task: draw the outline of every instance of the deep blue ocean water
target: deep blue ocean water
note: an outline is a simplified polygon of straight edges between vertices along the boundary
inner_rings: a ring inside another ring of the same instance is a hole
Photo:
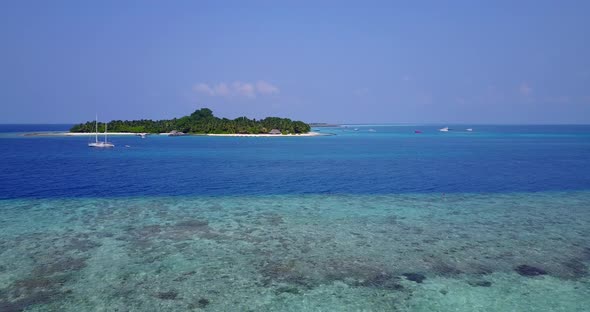
[[[96,197],[186,195],[336,194],[448,193],[459,192],[527,192],[590,189],[590,126],[472,126],[476,131],[437,132],[437,126],[350,126],[346,128],[320,128],[320,132],[337,134],[323,137],[286,138],[174,137],[150,136],[146,139],[113,136],[109,139],[117,145],[112,151],[87,148],[87,137],[24,137],[13,133],[20,131],[63,130],[68,126],[2,125],[0,132],[14,132],[0,137],[0,198]],[[414,134],[415,129],[423,130],[423,134]]]
[[[299,311],[503,311],[587,311],[590,304],[590,126],[523,126],[449,125],[456,130],[446,133],[437,131],[443,125],[354,125],[314,130],[330,135],[313,137],[221,137],[111,136],[115,149],[99,150],[87,147],[90,137],[47,136],[47,131],[66,131],[70,125],[0,125],[0,312],[9,311]],[[44,132],[43,136],[25,134]]]

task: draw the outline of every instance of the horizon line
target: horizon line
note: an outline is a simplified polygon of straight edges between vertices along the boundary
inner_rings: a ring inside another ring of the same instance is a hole
[[[308,124],[324,124],[336,126],[353,125],[405,125],[409,126],[416,125],[488,125],[545,125],[547,126],[554,125],[589,126],[590,126],[590,122],[586,123],[568,122],[524,122],[520,123],[516,122],[304,122]],[[37,123],[39,122],[6,123],[0,122],[0,125],[73,125],[80,124],[80,122],[45,122]]]

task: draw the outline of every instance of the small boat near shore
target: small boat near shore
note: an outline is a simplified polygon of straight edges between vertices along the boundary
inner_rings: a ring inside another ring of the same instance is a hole
[[[438,130],[441,132],[448,132],[450,129],[448,127],[444,127]]]

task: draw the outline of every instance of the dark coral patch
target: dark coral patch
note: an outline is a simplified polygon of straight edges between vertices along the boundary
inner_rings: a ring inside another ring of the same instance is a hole
[[[25,296],[18,299],[14,301],[8,301],[0,300],[0,311],[7,312],[17,312],[24,311],[33,306],[37,305],[46,304],[51,302],[55,300],[56,293],[51,292],[37,292]]]
[[[120,238],[122,240],[126,240],[132,242],[133,246],[145,249],[152,248],[154,244],[154,240],[170,240],[174,241],[191,240],[195,234],[201,239],[218,240],[228,239],[227,237],[214,230],[208,225],[208,221],[204,220],[190,219],[173,224],[159,225],[150,225],[137,228],[131,227],[127,229],[128,236]],[[182,249],[190,245],[176,245]]]
[[[285,293],[295,294],[299,294],[300,292],[300,291],[297,287],[287,286],[283,286],[278,288],[277,288],[275,292],[278,294]]]
[[[517,273],[523,276],[531,277],[534,276],[546,275],[548,273],[544,270],[533,266],[525,265],[521,265],[515,268]]]
[[[196,302],[190,304],[189,307],[191,309],[195,309],[197,308],[202,309],[206,307],[210,304],[210,302],[209,300],[205,298],[201,298]]]
[[[173,300],[177,299],[178,295],[178,293],[174,291],[169,291],[167,292],[159,292],[155,294],[155,298],[156,297],[163,300]]]
[[[378,288],[382,289],[395,290],[402,290],[404,287],[399,283],[399,278],[395,276],[390,273],[385,272],[381,272],[374,275],[356,284],[356,286],[360,286]]]
[[[448,277],[458,275],[463,273],[461,270],[454,267],[446,263],[441,261],[438,261],[433,263],[431,269],[438,274],[442,276],[446,276]]]
[[[469,281],[468,284],[474,287],[491,287],[492,283],[488,281]]]
[[[67,281],[67,277],[63,276],[58,276],[50,278],[41,276],[37,277],[34,276],[29,278],[18,280],[13,283],[14,287],[28,293],[36,291],[45,291],[55,289],[62,286]]]
[[[37,276],[47,275],[51,275],[57,273],[62,273],[82,270],[82,269],[86,267],[86,258],[75,258],[65,257],[67,258],[59,259],[52,263],[37,266],[33,271],[33,274]]]
[[[88,239],[71,238],[70,242],[66,247],[66,249],[71,250],[77,250],[82,252],[86,252],[93,249],[101,246],[101,244]]]
[[[197,303],[199,304],[199,307],[203,308],[207,306],[208,304],[209,306],[210,301],[208,299],[202,298],[200,299],[199,299]]]
[[[426,278],[425,276],[419,273],[403,273],[405,274],[401,274],[408,280],[418,283],[422,283]]]
[[[6,289],[0,292],[0,311],[23,311],[35,305],[46,304],[61,299],[70,292],[68,291],[60,291],[61,288],[67,280],[67,278],[63,276],[49,278],[45,277],[32,277],[15,281]]]

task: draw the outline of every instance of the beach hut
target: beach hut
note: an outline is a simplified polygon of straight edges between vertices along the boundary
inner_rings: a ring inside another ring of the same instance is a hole
[[[269,134],[278,135],[282,134],[280,130],[276,129],[272,129],[269,133]]]

